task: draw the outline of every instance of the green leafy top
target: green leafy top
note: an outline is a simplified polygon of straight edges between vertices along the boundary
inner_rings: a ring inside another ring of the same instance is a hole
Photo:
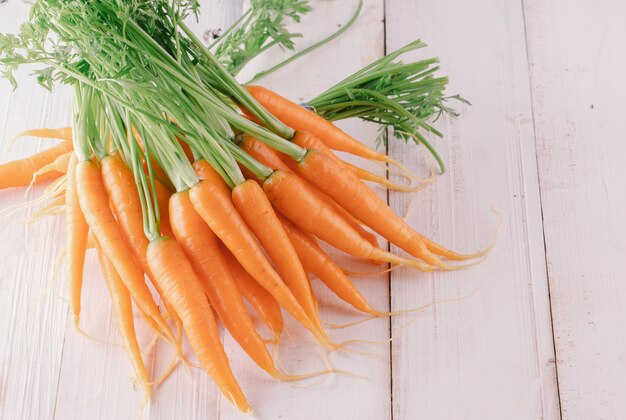
[[[216,57],[234,75],[238,74],[245,65],[258,55],[276,45],[284,49],[294,50],[293,38],[300,37],[302,34],[289,32],[286,25],[289,20],[299,22],[302,16],[311,10],[307,0],[253,0],[249,9],[241,16],[239,20],[210,46]]]
[[[437,57],[406,63],[395,60],[407,52],[426,47],[424,42],[417,40],[395,51],[354,73],[305,104],[313,111],[331,122],[349,118],[360,118],[366,121],[375,122],[381,126],[381,135],[378,140],[387,143],[386,128],[393,128],[394,136],[405,141],[410,139],[425,146],[432,154],[439,164],[441,172],[445,172],[445,165],[435,149],[424,136],[424,132],[430,132],[439,137],[444,136],[432,124],[443,112],[455,116],[459,115],[452,108],[445,105],[446,100],[454,99],[465,103],[469,103],[459,96],[446,96],[445,92],[448,82],[448,77],[435,75],[439,69]]]

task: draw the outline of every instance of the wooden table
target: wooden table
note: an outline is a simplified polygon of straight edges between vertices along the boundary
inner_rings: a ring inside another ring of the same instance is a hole
[[[296,101],[309,98],[366,64],[420,36],[430,46],[421,56],[440,56],[443,72],[451,77],[450,93],[462,93],[474,106],[457,106],[462,114],[457,120],[445,116],[436,124],[447,138],[435,141],[450,170],[413,200],[409,195],[389,193],[390,205],[420,231],[462,252],[476,250],[490,243],[497,220],[491,206],[504,216],[497,246],[481,265],[457,272],[423,274],[403,268],[369,278],[355,279],[365,295],[381,310],[402,310],[438,302],[420,313],[376,320],[347,329],[330,330],[335,341],[360,338],[382,343],[354,346],[361,354],[339,352],[326,356],[292,324],[279,359],[291,373],[325,368],[325,356],[332,365],[360,376],[337,375],[301,383],[274,383],[255,367],[227,333],[223,338],[234,370],[260,419],[626,419],[626,267],[626,184],[622,170],[626,165],[626,47],[626,3],[622,0],[589,1],[577,0],[469,1],[366,0],[360,21],[341,39],[263,81]],[[69,318],[63,270],[52,276],[63,246],[64,228],[62,217],[49,217],[31,226],[18,223],[35,210],[20,210],[0,224],[0,418],[42,419],[135,418],[143,396],[130,387],[130,365],[117,337],[108,296],[93,255],[88,260],[82,328],[100,342],[77,334]],[[48,143],[24,138],[9,151],[8,139],[27,127],[68,125],[70,118],[70,98],[67,88],[46,94],[24,70],[18,76],[20,88],[13,93],[8,83],[0,82],[0,158],[3,162],[33,153]],[[152,419],[232,419],[241,417],[217,392],[206,373],[183,365],[157,390],[143,415]],[[298,28],[306,35],[297,48],[308,46],[346,21],[355,8],[352,0],[313,0],[314,10]],[[241,1],[210,0],[195,27],[199,33],[233,22],[242,9]],[[421,174],[427,173],[430,162],[422,149],[391,140],[388,153]],[[361,319],[316,283],[325,321],[337,324]],[[28,7],[17,0],[0,3],[0,31],[14,31],[26,17]],[[352,121],[341,126],[373,146],[376,128]],[[156,376],[168,362],[172,354],[161,345],[148,357]],[[24,190],[0,191],[1,208],[24,202]],[[249,75],[282,57],[278,50],[256,61],[245,74]],[[356,270],[365,267],[343,257],[341,263]],[[142,329],[139,336],[144,345],[151,337]],[[37,197],[43,189],[35,188],[27,197]]]

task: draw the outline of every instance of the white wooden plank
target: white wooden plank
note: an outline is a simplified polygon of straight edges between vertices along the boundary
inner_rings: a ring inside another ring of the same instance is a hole
[[[492,205],[505,216],[497,247],[483,264],[462,271],[424,275],[403,268],[392,273],[392,306],[395,310],[416,307],[429,302],[471,295],[459,302],[442,303],[425,313],[411,326],[402,331],[403,320],[398,318],[393,321],[393,334],[399,337],[393,343],[393,418],[484,419],[500,418],[523,419],[554,419],[559,417],[559,408],[542,234],[542,229],[522,9],[519,2],[482,1],[478,3],[451,1],[428,2],[387,0],[387,48],[391,51],[420,36],[431,46],[422,56],[438,55],[451,81],[450,94],[460,92],[473,103],[473,107],[459,106],[463,114],[457,121],[447,117],[436,124],[447,138],[436,143],[450,169],[427,191],[420,193],[409,216],[410,224],[443,244],[462,251],[474,251],[489,243],[496,221],[489,209]],[[423,173],[425,166],[414,146],[390,140],[390,154]],[[410,196],[392,194],[392,206],[401,213],[407,206]]]
[[[626,3],[617,0],[600,2],[531,0],[524,2],[527,30],[534,114],[549,276],[563,418],[625,418],[626,403],[620,391],[626,387],[626,336],[622,321],[626,315],[626,269],[622,264],[626,247],[626,225],[622,216],[626,210],[626,188],[622,171],[626,145],[624,141],[626,105],[623,98],[626,85],[626,52],[624,48]]]
[[[62,232],[62,219],[50,218],[35,225],[27,226],[21,223],[33,210],[17,212],[14,216],[4,219],[0,227],[0,312],[3,320],[0,324],[0,333],[3,338],[0,343],[0,418],[51,418],[54,412],[55,398],[64,339],[64,328],[68,307],[63,300],[66,296],[64,284],[60,280],[51,281],[56,258],[61,251],[62,243],[57,232]],[[16,159],[43,149],[53,143],[32,139],[20,140],[12,149],[8,149],[8,141],[20,131],[35,126],[58,126],[67,123],[67,115],[56,111],[69,108],[69,97],[63,93],[50,95],[43,89],[30,82],[27,72],[20,72],[17,77],[21,87],[19,91],[13,92],[8,82],[0,80],[0,162]],[[21,2],[0,3],[0,27],[2,31],[15,31],[26,16],[27,7]],[[33,189],[25,199],[23,188],[0,191],[0,211],[8,207],[39,196],[43,190],[42,186]]]
[[[363,380],[342,375],[295,384],[291,383],[279,383],[266,377],[247,357],[227,335],[225,341],[236,374],[255,409],[255,417],[265,419],[335,419],[339,418],[380,419],[391,417],[389,344],[355,347],[372,355],[360,355],[344,352],[333,353],[329,356],[333,366],[366,376]],[[294,101],[303,101],[311,98],[351,73],[381,56],[383,52],[383,1],[369,0],[365,4],[360,21],[341,38],[326,48],[321,49],[281,70],[260,83],[276,90]],[[312,11],[296,29],[305,35],[301,40],[296,40],[297,48],[304,48],[335,30],[352,15],[355,9],[355,2],[311,0]],[[280,352],[279,360],[289,373],[303,373],[324,368],[317,348],[308,334],[291,321],[286,325],[290,335]],[[317,281],[314,290],[321,302],[321,316],[325,321],[337,324],[350,322],[362,317],[341,303]],[[389,322],[384,318],[345,330],[328,330],[336,343],[355,338],[384,342],[389,336]],[[386,275],[379,275],[371,278],[354,280],[361,290],[370,300],[373,306],[382,310],[388,308],[388,284]],[[258,71],[267,68],[287,55],[276,49],[256,60],[242,73],[240,80],[245,81]],[[376,128],[356,122],[341,125],[352,134],[373,146],[376,138]],[[361,264],[335,253],[341,264],[354,270],[372,270],[372,266]],[[233,408],[222,400],[220,419],[233,419],[240,418]],[[381,169],[374,165],[368,168],[375,171]]]

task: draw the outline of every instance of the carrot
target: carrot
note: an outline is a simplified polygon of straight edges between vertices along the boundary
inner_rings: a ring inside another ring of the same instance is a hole
[[[420,187],[405,186],[395,183],[390,180],[349,163],[342,160],[328,147],[317,137],[305,131],[297,131],[292,141],[302,147],[308,149],[313,149],[321,151],[339,165],[351,171],[360,179],[377,183],[386,187],[392,190],[405,192],[416,191]]]
[[[226,193],[220,185],[204,180],[190,190],[190,196],[195,208],[216,235],[220,238],[249,274],[253,276],[279,303],[284,308],[312,333],[323,344],[328,345],[329,341],[324,331],[316,327],[292,293],[272,267],[255,238],[235,208],[230,195]]]
[[[167,174],[165,172],[158,164],[155,159],[151,155],[150,160],[150,164],[152,167],[153,173],[156,179],[168,180]],[[144,154],[146,150],[144,141],[143,140],[137,129],[133,125],[132,131],[134,138]],[[144,160],[142,163],[144,173],[149,174],[148,162]]]
[[[238,164],[239,168],[241,171],[245,179],[249,179],[254,181],[258,183],[260,186],[263,182],[254,174],[255,173],[243,165],[242,164]]]
[[[422,240],[423,236],[414,231],[402,218],[397,215],[369,188],[351,172],[342,168],[324,154],[315,150],[309,150],[304,159],[298,163],[299,173],[308,181],[322,190],[353,215],[375,231],[413,256],[421,259],[431,265],[446,269],[450,268],[428,249]]]
[[[392,163],[402,168],[399,163],[387,156],[371,149],[341,130],[331,122],[326,120],[322,117],[266,88],[259,86],[245,86],[248,91],[261,105],[282,122],[288,126],[298,131],[306,131],[318,137],[327,146],[332,149],[346,152],[369,159]]]
[[[112,306],[118,328],[118,332],[124,343],[124,346],[127,351],[137,378],[144,391],[146,400],[149,400],[151,392],[149,377],[136,336],[131,298],[130,294],[112,263],[107,259],[99,245],[96,244],[98,256],[103,274],[112,303]]]
[[[122,161],[118,153],[114,153],[101,160],[101,172],[102,180],[115,214],[118,226],[133,252],[135,258],[144,272],[149,274],[149,270],[146,253],[150,242],[144,232],[141,202],[132,171]]]
[[[256,331],[228,265],[227,261],[220,249],[218,240],[215,235],[193,207],[188,192],[178,192],[171,197],[169,205],[173,229],[176,240],[182,248],[190,262],[203,288],[216,312],[230,333],[252,359],[263,369],[271,375],[277,378],[282,376],[275,367],[273,359],[263,340]]]
[[[97,246],[95,246],[95,241],[92,233],[89,229],[87,238],[86,247],[88,249],[93,249]]]
[[[179,138],[177,138],[178,142],[180,145],[186,157],[189,162],[193,162],[194,161],[194,157],[193,152],[191,148],[183,139]]]
[[[38,170],[33,174],[33,181],[40,177],[40,176],[49,172],[52,172],[59,175],[67,173],[70,157],[75,154],[72,150],[59,156],[52,162],[44,166]]]
[[[157,179],[155,179],[156,193],[159,207],[160,221],[160,226],[161,232],[164,236],[173,237],[173,234],[171,226],[168,207],[170,198],[172,195],[172,191],[167,188],[164,184]]]
[[[322,329],[310,284],[295,250],[262,188],[256,182],[248,180],[234,188],[232,192],[233,203],[245,222],[255,235],[278,269],[281,276],[309,317],[315,323],[318,329]]]
[[[12,140],[14,141],[20,138],[30,136],[34,137],[49,138],[53,138],[63,140],[72,143],[72,127],[61,127],[63,128],[49,129],[47,128],[31,129],[24,131],[16,135]]]
[[[57,197],[50,201],[43,207],[31,213],[29,217],[24,221],[27,223],[34,223],[43,218],[49,216],[65,213],[65,195]]]
[[[60,156],[72,150],[72,144],[64,141],[50,148],[35,154],[27,158],[10,162],[0,165],[0,189],[16,187],[21,187],[30,185],[34,174],[43,167],[53,162]],[[56,178],[62,175],[60,172],[52,171],[38,176],[37,180],[42,181]]]
[[[194,169],[200,180],[206,180],[211,182],[215,185],[219,187],[224,194],[230,195],[231,190],[216,170],[206,161],[206,160],[202,159],[197,161],[193,164]]]
[[[267,291],[243,268],[239,262],[225,246],[221,244],[221,249],[233,276],[242,295],[253,307],[260,318],[268,327],[273,334],[276,342],[282,334],[284,326],[284,322],[279,304],[277,302],[271,294]]]
[[[438,255],[451,260],[461,261],[470,259],[474,258],[478,258],[482,257],[492,249],[493,245],[481,251],[471,254],[462,254],[448,249],[426,237],[416,232],[418,237],[422,240],[428,250]]]
[[[372,233],[363,228],[359,221],[351,214],[342,207],[337,204],[334,200],[327,195],[321,191],[312,186],[311,186],[316,195],[325,202],[331,206],[333,210],[343,218],[361,237],[367,241],[374,247],[379,247],[379,243],[377,237]]]
[[[347,277],[339,266],[325,253],[318,244],[283,216],[278,215],[281,222],[294,247],[305,270],[318,278],[331,290],[340,298],[351,305],[357,310],[377,316],[383,315],[371,307],[364,296],[360,293],[351,280]]]
[[[201,284],[196,275],[182,248],[174,241],[164,236],[151,242],[148,248],[147,258],[151,270],[155,275],[155,279],[181,320],[188,337],[189,342],[203,369],[211,376],[226,398],[234,404],[238,409],[247,414],[251,414],[252,410],[230,368],[229,362],[219,337],[217,326],[212,311]]]
[[[250,136],[244,136],[244,140],[241,148],[257,160],[272,169],[275,170],[279,169],[287,171],[292,171],[292,170],[280,157],[279,152],[277,152],[269,146]]]
[[[144,233],[142,209],[139,193],[136,187],[134,175],[131,170],[121,159],[117,152],[102,159],[101,164],[101,172],[102,180],[115,214],[118,226],[122,232],[143,272],[147,274],[161,296],[162,294],[155,282],[147,261],[147,250],[150,242]],[[177,320],[168,302],[163,300],[167,311]]]
[[[407,265],[422,271],[432,271],[433,267],[418,261],[402,258],[374,246],[364,239],[342,218],[325,202],[318,197],[314,193],[303,180],[293,174],[278,170],[265,180],[263,187],[272,204],[285,216],[300,228],[316,236],[343,251],[360,258]]]
[[[112,263],[140,309],[146,316],[146,320],[153,329],[162,335],[168,342],[175,343],[175,338],[161,314],[144,279],[144,273],[134,255],[132,248],[126,240],[109,206],[109,198],[106,192],[98,165],[91,161],[82,161],[77,164],[76,171],[77,189],[80,205],[88,225],[95,239],[101,246],[106,256]]]
[[[261,142],[251,137],[247,136],[243,144],[243,149],[247,151],[250,155],[265,165],[274,170],[281,170],[289,172],[294,172],[280,157],[278,153],[268,146]],[[313,186],[314,192],[322,199],[332,206],[334,210],[340,214],[360,235],[374,246],[377,247],[379,246],[376,236],[364,229],[354,217],[350,213],[346,211],[327,195]],[[290,161],[295,163],[292,158],[287,157]]]
[[[81,308],[81,291],[83,280],[83,275],[88,233],[88,227],[81,209],[77,192],[76,169],[78,158],[73,152],[68,166],[67,183],[65,194],[66,227],[67,243],[67,255],[70,298],[70,310],[73,317],[74,325],[78,328]]]

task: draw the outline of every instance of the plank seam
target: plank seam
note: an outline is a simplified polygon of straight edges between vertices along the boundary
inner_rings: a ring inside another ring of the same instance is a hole
[[[393,340],[391,339],[393,336],[393,325],[392,318],[391,315],[388,319],[389,337],[389,380],[390,378],[389,391],[390,401],[389,416],[390,420],[394,420],[394,410],[393,391],[394,387],[393,380]],[[387,55],[388,50],[387,29],[387,0],[383,0],[383,18],[382,22],[383,28],[383,54]],[[390,313],[393,309],[392,288],[392,281],[393,271],[389,271],[387,275],[389,295],[388,298],[388,306]],[[389,128],[387,128],[385,134],[387,141],[385,145],[385,154],[389,156]],[[386,192],[386,197],[387,205],[390,206],[390,191],[387,187]],[[387,164],[386,173],[386,178],[390,180],[390,174],[389,167]],[[391,243],[387,240],[387,251],[391,253]],[[387,264],[388,268],[391,268],[391,264]]]
[[[555,334],[552,301],[552,297],[550,277],[550,272],[548,264],[547,245],[545,230],[545,224],[543,196],[540,171],[538,170],[539,166],[539,154],[537,146],[537,133],[534,102],[533,81],[528,33],[528,23],[526,13],[525,0],[521,0],[522,15],[524,27],[524,34],[529,83],[530,104],[533,138],[535,149],[535,155],[537,170],[537,179],[541,220],[543,246],[544,256],[546,264],[546,277],[549,305],[550,326],[551,330],[555,369],[555,377],[560,419],[563,420],[563,411],[561,402],[561,398],[559,378],[559,370]]]

